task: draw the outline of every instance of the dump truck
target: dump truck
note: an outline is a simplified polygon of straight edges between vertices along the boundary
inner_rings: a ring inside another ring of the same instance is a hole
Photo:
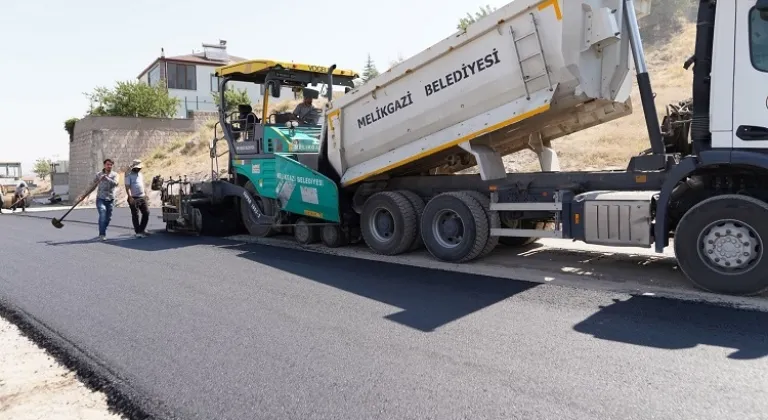
[[[192,184],[177,180],[165,186],[160,178],[155,188],[176,188],[177,193],[164,193],[168,223],[195,231],[227,231],[241,228],[258,237],[291,231],[299,243],[321,242],[331,248],[362,240],[376,254],[397,255],[425,248],[435,259],[455,263],[472,262],[492,252],[499,243],[518,247],[544,237],[563,238],[612,247],[653,247],[659,254],[672,244],[680,269],[694,285],[709,292],[748,296],[768,290],[768,258],[763,259],[768,232],[768,192],[763,185],[768,169],[768,0],[698,1],[696,45],[691,45],[692,56],[680,65],[692,70],[691,97],[670,105],[660,122],[637,20],[650,13],[650,0],[515,0],[360,86],[354,86],[355,73],[330,67],[259,60],[223,66],[216,71],[221,80],[220,93],[230,81],[249,81],[266,85],[264,101],[279,94],[281,84],[302,88],[324,82],[327,100],[317,125],[295,120],[290,112],[266,116],[266,103],[259,122],[247,113],[237,117],[220,110],[221,137],[211,142],[211,156],[216,160],[216,142],[226,140],[229,155],[226,173],[212,181]],[[632,114],[633,72],[637,81],[650,147],[628,161],[625,171],[561,172],[552,142],[563,136]],[[540,173],[506,173],[502,156],[532,149],[539,157]],[[333,85],[345,86],[343,96],[333,96]],[[475,166],[479,174],[460,173]]]

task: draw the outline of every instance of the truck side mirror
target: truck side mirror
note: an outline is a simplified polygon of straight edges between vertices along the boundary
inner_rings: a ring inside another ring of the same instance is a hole
[[[350,92],[352,89],[353,88],[347,87],[345,87],[345,94]]]
[[[156,191],[162,190],[162,186],[164,182],[163,178],[159,175],[157,175],[152,178],[151,185],[151,190]]]
[[[768,20],[768,0],[757,0],[755,7],[760,13],[761,14],[761,18],[765,20]]]
[[[281,88],[280,84],[273,81],[269,83],[270,93],[272,97],[277,98],[279,98],[281,93]]]

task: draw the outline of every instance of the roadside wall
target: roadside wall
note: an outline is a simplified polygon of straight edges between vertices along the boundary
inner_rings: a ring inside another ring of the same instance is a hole
[[[144,156],[153,150],[177,138],[190,135],[215,114],[201,113],[189,119],[136,118],[128,117],[85,117],[76,123],[69,151],[69,192],[72,200],[89,188],[96,173],[102,169],[104,159],[111,158],[115,163],[115,167],[121,175],[121,186],[123,173],[132,160]]]

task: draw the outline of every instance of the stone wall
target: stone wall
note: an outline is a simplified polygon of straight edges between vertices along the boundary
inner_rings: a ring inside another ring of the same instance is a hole
[[[73,138],[70,143],[69,160],[69,186],[70,196],[73,200],[91,186],[95,174],[103,168],[103,159],[110,158],[115,162],[115,168],[121,175],[122,186],[122,174],[133,159],[140,158],[157,148],[179,137],[192,134],[206,121],[212,117],[204,113],[191,119],[172,119],[117,117],[86,117],[76,122]]]
[[[204,111],[195,111],[193,116],[195,128],[197,130],[209,121],[218,119],[218,112]]]

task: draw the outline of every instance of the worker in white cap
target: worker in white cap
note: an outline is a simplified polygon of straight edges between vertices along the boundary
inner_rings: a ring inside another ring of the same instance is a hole
[[[125,177],[125,187],[127,195],[127,199],[130,209],[136,238],[142,238],[147,235],[145,230],[149,220],[149,212],[143,176],[140,172],[143,166],[141,160],[133,160],[129,171]],[[139,220],[139,212],[141,212],[141,220]]]

